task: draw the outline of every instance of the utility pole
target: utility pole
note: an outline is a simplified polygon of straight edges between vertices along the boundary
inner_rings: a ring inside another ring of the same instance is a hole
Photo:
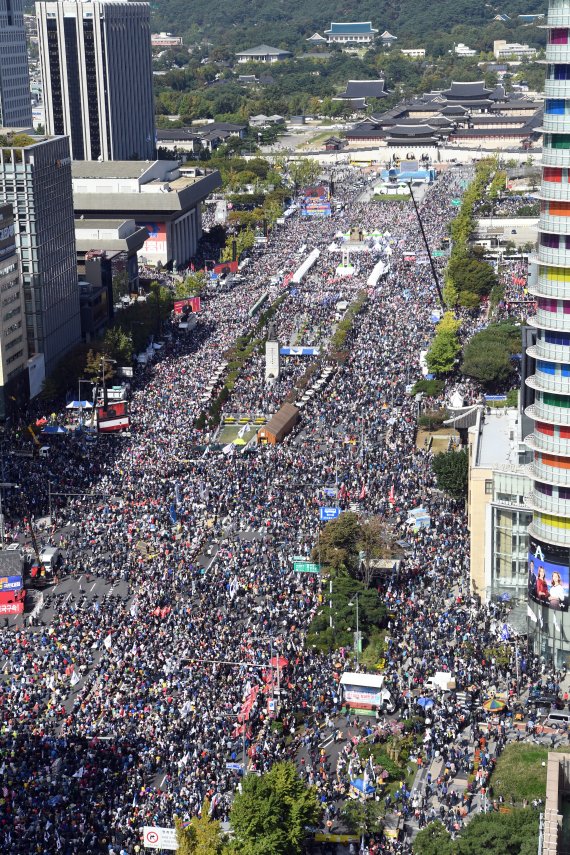
[[[420,228],[424,244],[427,252],[431,267],[432,273],[442,308],[445,308],[445,303],[434,261],[431,253],[418,207],[412,191],[412,181],[408,182],[408,187]]]

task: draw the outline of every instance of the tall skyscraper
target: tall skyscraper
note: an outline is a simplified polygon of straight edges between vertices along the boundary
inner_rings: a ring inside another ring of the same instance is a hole
[[[13,408],[11,402],[23,404],[29,400],[29,386],[27,364],[28,355],[25,324],[24,303],[19,256],[17,250],[13,211],[13,206],[0,204],[0,292],[1,296],[0,315],[0,418],[4,419]]]
[[[127,2],[123,0],[95,0],[83,2],[36,2],[39,47],[45,108],[46,131],[51,135],[69,135],[73,160],[106,160],[153,159],[155,147],[155,137],[149,3],[143,2]]]
[[[32,116],[27,48],[23,14],[23,0],[0,0],[0,127],[32,128]]]
[[[529,280],[529,289],[537,298],[537,315],[528,322],[536,328],[536,344],[527,348],[527,355],[536,362],[535,373],[526,379],[527,386],[534,390],[535,400],[525,411],[534,421],[533,433],[525,440],[532,450],[534,458],[530,468],[533,487],[526,501],[534,512],[529,531],[529,618],[535,641],[535,651],[560,663],[565,660],[570,647],[569,578],[570,556],[570,0],[551,0],[547,18],[546,71],[540,218],[538,228],[538,277]]]
[[[29,355],[43,354],[48,375],[69,349],[81,340],[80,314],[69,140],[65,137],[16,137],[20,144],[0,147],[0,202],[10,203],[14,209],[17,243],[21,260],[24,291],[25,325],[23,332],[27,340]]]

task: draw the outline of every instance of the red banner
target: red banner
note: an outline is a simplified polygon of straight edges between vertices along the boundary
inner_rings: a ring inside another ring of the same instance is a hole
[[[231,261],[219,263],[213,266],[213,271],[217,274],[236,273],[238,269],[238,260],[234,261]]]
[[[0,615],[6,615],[13,614],[15,615],[23,613],[24,609],[24,604],[23,600],[18,602],[4,603],[0,603]]]
[[[201,302],[200,297],[193,297],[185,299],[181,300],[174,301],[174,313],[178,315],[182,314],[185,308],[190,307],[193,313],[200,312],[201,308]]]

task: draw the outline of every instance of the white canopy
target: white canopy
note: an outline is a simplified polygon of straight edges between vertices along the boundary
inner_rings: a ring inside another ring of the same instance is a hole
[[[316,262],[320,255],[320,251],[315,247],[292,276],[291,283],[296,284],[300,284],[307,273]]]

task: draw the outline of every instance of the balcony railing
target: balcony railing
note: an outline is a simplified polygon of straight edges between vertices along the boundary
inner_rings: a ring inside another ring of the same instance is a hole
[[[567,167],[570,163],[570,149],[554,149],[549,147],[543,143],[542,158],[542,162],[543,166],[554,166]],[[567,88],[567,97],[570,97],[570,81],[564,84]],[[565,96],[561,94],[557,96],[552,94],[552,97],[565,97]]]
[[[535,490],[531,490],[525,497],[525,504],[533,510],[551,514],[565,519],[570,518],[570,500],[565,500],[561,499],[556,496],[551,496],[545,495]]]
[[[536,460],[527,466],[527,473],[529,477],[547,484],[557,485],[565,487],[570,485],[570,470],[563,469],[559,469],[555,467],[546,465]]]
[[[540,216],[538,223],[538,228],[540,231],[563,235],[570,234],[570,217],[551,215],[543,212]]]
[[[570,394],[570,378],[545,374],[538,371],[534,374],[526,378],[526,383],[529,387],[539,391],[554,392],[559,392],[563,394]]]
[[[534,420],[543,421],[548,423],[562,425],[566,426],[570,425],[570,408],[565,408],[546,405],[537,400],[534,404],[526,408],[525,413]]]
[[[524,442],[530,449],[565,457],[570,457],[570,440],[564,440],[557,437],[552,437],[536,431],[524,438]]]
[[[538,309],[535,315],[528,318],[528,324],[534,327],[542,329],[566,331],[570,331],[570,315],[565,315],[561,310],[558,312],[549,312],[543,309]]]
[[[539,274],[537,284],[527,283],[527,289],[532,295],[541,296],[549,298],[558,298],[570,300],[570,268],[568,271],[568,283],[549,280],[546,277]]]
[[[566,63],[570,62],[570,45],[546,45],[545,58],[548,63]]]
[[[570,267],[570,249],[562,248],[558,248],[556,249],[540,245],[539,244],[537,257],[540,263],[563,267]],[[568,163],[570,166],[570,158]]]
[[[566,546],[570,546],[570,530],[555,528],[544,524],[537,518],[533,518],[532,522],[528,530],[530,536],[553,544]]]
[[[547,16],[547,27],[552,28],[559,28],[570,27],[570,11],[566,5],[561,3],[556,6],[549,8]]]
[[[540,189],[540,198],[546,200],[553,200],[570,201],[570,184],[560,182],[544,181],[543,179]]]
[[[545,84],[545,97],[550,98],[566,98],[570,97],[570,81],[546,79]]]
[[[542,125],[543,132],[548,133],[565,133],[570,132],[570,116],[551,114],[544,114]]]
[[[541,341],[537,341],[537,344],[528,348],[526,352],[531,358],[538,359],[543,359],[551,361],[568,362],[570,359],[570,346],[551,344]]]

